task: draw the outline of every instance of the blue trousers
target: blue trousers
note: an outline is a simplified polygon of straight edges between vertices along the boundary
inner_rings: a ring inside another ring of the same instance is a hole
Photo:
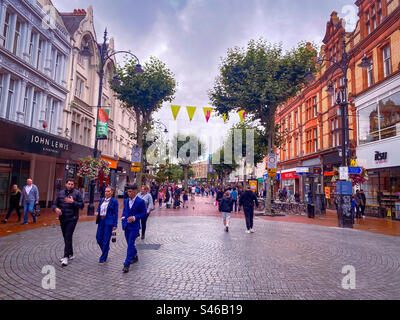
[[[127,243],[128,246],[127,251],[127,255],[126,260],[124,264],[124,266],[128,266],[130,265],[132,260],[137,256],[137,250],[135,246],[135,242],[137,237],[139,237],[139,230],[128,230],[128,226],[125,231],[125,236]]]
[[[105,262],[107,259],[110,247],[110,241],[112,236],[112,232],[113,226],[111,225],[106,225],[105,220],[106,219],[100,219],[100,222],[98,226],[96,237],[97,242],[100,247],[101,251],[102,249],[102,254],[99,260],[101,262]]]
[[[24,223],[27,223],[28,221],[28,212],[30,212],[33,218],[33,222],[36,222],[36,217],[34,215],[34,206],[35,202],[31,201],[33,202],[24,201],[23,205],[24,207]]]

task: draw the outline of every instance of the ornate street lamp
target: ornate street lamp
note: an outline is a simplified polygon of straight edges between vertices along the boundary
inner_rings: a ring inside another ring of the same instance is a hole
[[[105,30],[103,43],[99,49],[98,44],[92,39],[89,40],[80,52],[81,56],[86,59],[90,58],[95,54],[90,51],[89,45],[90,41],[95,42],[95,47],[98,48],[100,57],[100,68],[99,75],[100,77],[99,92],[97,110],[96,128],[95,137],[94,154],[94,158],[98,157],[98,140],[97,132],[99,117],[99,112],[101,108],[102,93],[103,87],[105,68],[107,61],[113,62],[112,58],[117,54],[122,53],[128,54],[135,58],[138,63],[133,71],[138,74],[142,74],[144,71],[141,66],[139,60],[135,55],[128,51],[111,51],[107,42],[108,38],[107,35],[108,33],[106,28]],[[89,198],[89,204],[87,214],[89,216],[94,216],[95,209],[94,206],[94,198],[95,182],[93,179],[90,183]],[[115,76],[113,79],[113,84],[119,84],[119,79]]]

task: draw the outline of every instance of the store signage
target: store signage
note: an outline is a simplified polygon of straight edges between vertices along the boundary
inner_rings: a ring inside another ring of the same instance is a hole
[[[68,151],[70,150],[70,146],[69,144],[55,139],[50,137],[47,137],[36,134],[31,134],[30,139],[30,144],[33,145],[38,145],[45,151],[57,154],[61,151]]]
[[[257,193],[258,187],[258,181],[253,179],[250,179],[248,182],[251,189],[254,193]]]
[[[297,179],[300,177],[296,175],[296,171],[291,172],[281,173],[281,178],[282,180]]]
[[[382,152],[382,153],[378,151],[375,151],[375,160],[376,164],[386,163],[388,160],[388,153],[386,152]]]
[[[299,175],[306,175],[310,173],[310,168],[308,167],[297,167],[296,170],[296,174]]]
[[[341,167],[340,166],[339,171],[340,180],[348,180],[349,178],[349,168],[347,167]]]
[[[362,168],[358,167],[349,167],[348,169],[348,173],[351,174],[362,174],[363,170]]]
[[[326,199],[330,199],[331,198],[330,194],[331,195],[330,187],[325,187],[325,197]]]
[[[97,135],[97,139],[100,140],[107,140],[108,132],[108,123],[110,111],[110,109],[99,109],[98,116]]]
[[[322,173],[322,169],[317,167],[313,168],[313,171],[315,175],[321,175]]]

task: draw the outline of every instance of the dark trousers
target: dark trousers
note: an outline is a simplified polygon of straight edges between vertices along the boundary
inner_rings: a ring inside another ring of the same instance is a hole
[[[315,216],[314,206],[313,204],[309,204],[307,205],[308,213],[308,217],[313,219]]]
[[[136,250],[135,243],[136,239],[139,235],[139,231],[137,230],[128,230],[128,226],[125,231],[125,236],[127,243],[128,246],[127,251],[127,256],[125,261],[124,266],[129,266],[134,258],[137,256],[137,248]]]
[[[234,208],[236,209],[234,209],[236,213],[237,211],[237,200],[233,200]]]
[[[361,205],[361,215],[364,216],[365,216],[365,210],[366,206],[365,205]]]
[[[107,261],[109,251],[110,247],[110,241],[112,236],[112,232],[113,226],[111,225],[106,225],[105,220],[106,219],[100,219],[100,222],[98,226],[96,237],[97,242],[100,247],[101,251],[102,249],[102,254],[99,260],[100,262],[104,262]]]
[[[141,219],[141,230],[142,230],[141,232],[142,236],[145,236],[146,228],[147,224],[147,220],[149,216],[149,214],[147,214],[145,218]]]
[[[163,200],[161,199],[159,199],[159,206],[162,207]]]
[[[15,205],[17,206],[10,206],[10,207],[7,214],[5,219],[8,220],[11,215],[11,214],[13,211],[15,209],[17,213],[18,217],[18,221],[21,220],[21,216],[20,209],[19,205]]]
[[[355,207],[356,213],[355,211],[356,218],[361,218],[361,205],[356,205],[356,209]]]
[[[63,221],[65,222],[61,222],[61,226],[62,232],[64,239],[65,247],[64,254],[64,258],[68,258],[68,257],[73,255],[73,242],[72,244],[73,235],[75,228],[77,224],[77,221]]]
[[[244,211],[245,215],[246,223],[247,230],[253,229],[254,212],[254,208],[246,208],[245,206]]]

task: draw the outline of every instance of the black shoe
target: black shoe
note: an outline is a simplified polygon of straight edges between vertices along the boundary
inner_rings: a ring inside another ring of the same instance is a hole
[[[137,263],[138,261],[138,256],[134,257],[131,261],[131,264]]]
[[[1,221],[4,225],[5,224],[7,223],[7,220],[5,219]]]
[[[145,235],[142,235],[141,238],[143,241],[145,239]]]
[[[128,273],[129,271],[129,266],[124,266],[123,271],[122,269],[123,273]]]
[[[225,231],[228,232],[229,232],[229,227],[227,225]]]

